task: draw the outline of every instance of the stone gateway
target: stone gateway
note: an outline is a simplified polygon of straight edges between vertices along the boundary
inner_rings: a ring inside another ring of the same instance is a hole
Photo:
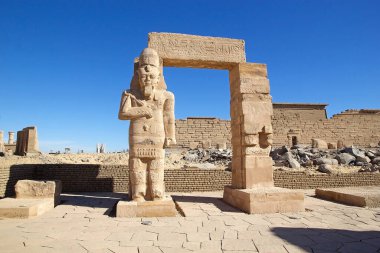
[[[273,112],[272,101],[266,65],[246,62],[244,41],[224,38],[216,38],[181,34],[159,33],[149,33],[148,48],[143,51],[135,65],[135,73],[131,83],[131,89],[126,91],[122,95],[119,112],[119,120],[131,120],[129,136],[130,150],[129,170],[130,174],[129,194],[133,201],[124,205],[118,204],[118,213],[123,216],[149,215],[147,211],[142,212],[138,210],[151,210],[150,215],[156,215],[158,210],[166,209],[160,204],[155,205],[137,204],[143,203],[147,200],[156,201],[165,200],[164,195],[163,171],[164,161],[164,147],[175,143],[174,95],[166,90],[166,86],[162,74],[163,66],[225,69],[229,71],[230,90],[231,140],[231,145],[233,149],[232,166],[232,181],[230,186],[225,186],[223,201],[249,213],[284,212],[304,211],[303,193],[274,187],[272,165],[272,161],[269,155],[273,140],[272,118]]]

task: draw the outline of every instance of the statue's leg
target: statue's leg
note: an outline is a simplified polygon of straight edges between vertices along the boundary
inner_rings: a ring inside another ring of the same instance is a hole
[[[152,195],[153,200],[162,199],[164,196],[165,187],[164,186],[164,159],[162,158],[158,158],[151,160],[148,165],[149,174],[150,178],[151,185]]]
[[[129,173],[130,181],[131,197],[133,201],[135,201],[140,202],[145,200],[146,190],[146,169],[147,165],[146,164],[142,162],[140,158],[130,158],[129,163]]]

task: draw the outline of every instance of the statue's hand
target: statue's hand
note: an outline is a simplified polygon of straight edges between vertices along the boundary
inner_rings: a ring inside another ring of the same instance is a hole
[[[176,139],[174,138],[165,138],[164,148],[165,147],[169,147],[176,144]]]
[[[145,110],[146,108],[146,113],[145,117],[148,119],[153,117],[153,112],[151,108],[146,107]]]

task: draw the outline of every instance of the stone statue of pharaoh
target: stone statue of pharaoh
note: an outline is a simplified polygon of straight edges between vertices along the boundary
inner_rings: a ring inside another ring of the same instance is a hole
[[[131,120],[129,131],[129,146],[130,150],[129,159],[129,195],[132,200],[139,202],[147,200],[159,200],[164,198],[164,166],[165,150],[164,148],[176,143],[175,136],[174,94],[166,90],[166,86],[162,78],[160,68],[160,58],[156,51],[147,47],[142,52],[139,58],[138,66],[131,83],[131,90],[124,91],[122,95],[118,116],[120,120]]]

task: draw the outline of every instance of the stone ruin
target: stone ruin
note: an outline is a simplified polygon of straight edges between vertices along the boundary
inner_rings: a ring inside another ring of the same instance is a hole
[[[96,146],[96,153],[99,153],[97,154],[101,153],[105,153],[105,144],[101,144],[99,142]]]
[[[363,148],[380,146],[380,110],[348,110],[334,115],[330,118],[327,117],[326,104],[275,103],[273,103],[273,116],[272,120],[273,134],[273,147],[280,147],[284,145],[291,147],[297,144],[306,145],[312,145],[312,139],[321,139],[325,141],[328,146],[340,148],[344,146],[348,147],[352,145]],[[205,148],[203,143],[211,143],[212,148],[217,148],[218,143],[226,143],[227,147],[231,148],[231,131],[230,120],[221,119],[210,117],[188,117],[187,119],[176,119],[176,128],[177,146],[185,148]]]
[[[30,127],[27,127],[22,130],[17,132],[17,142],[14,141],[14,132],[10,131],[9,134],[8,142],[4,144],[3,137],[3,131],[0,131],[0,152],[5,153],[9,153],[22,156],[33,153],[39,153],[39,147],[38,142],[37,129],[34,125]]]
[[[119,112],[119,119],[131,120],[130,131],[130,160],[129,165],[131,202],[118,204],[117,211],[117,216],[133,216],[148,215],[146,210],[153,207],[152,215],[158,209],[162,210],[162,204],[153,203],[145,206],[137,204],[149,200],[155,203],[156,197],[159,201],[164,197],[163,168],[164,147],[171,143],[175,144],[174,113],[174,96],[166,91],[166,87],[163,77],[163,66],[199,68],[224,69],[229,71],[231,103],[230,109],[231,121],[231,143],[233,151],[232,164],[232,180],[231,185],[225,187],[223,199],[228,203],[248,213],[304,211],[303,198],[303,193],[275,187],[273,181],[272,160],[269,156],[273,138],[273,132],[271,120],[273,111],[266,65],[257,63],[247,63],[245,55],[245,42],[241,40],[168,33],[149,33],[148,40],[148,49],[145,49],[135,64],[135,73],[132,79],[130,90],[123,92]]]

